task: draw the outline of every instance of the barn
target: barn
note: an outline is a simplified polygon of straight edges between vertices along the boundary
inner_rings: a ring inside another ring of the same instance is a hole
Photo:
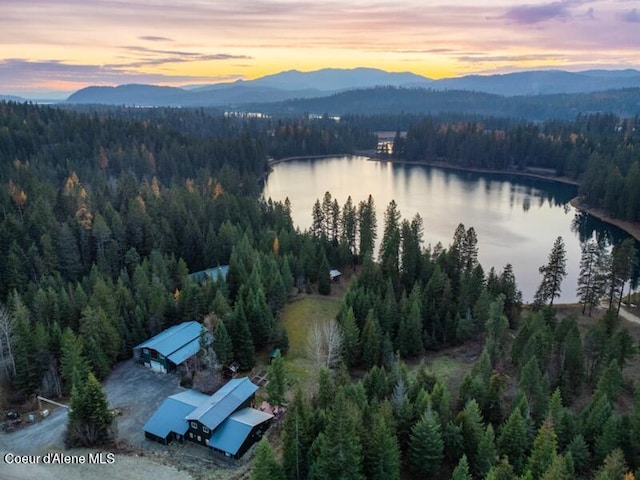
[[[231,380],[210,397],[197,392],[187,391],[168,397],[143,427],[147,438],[166,444],[174,440],[182,441],[186,439],[204,446],[227,457],[240,458],[253,444],[259,440],[270,425],[274,415],[252,408],[255,392],[259,388],[246,377]]]
[[[199,323],[194,321],[190,321],[173,326],[142,343],[134,347],[133,351],[135,360],[143,364],[154,371],[165,373],[174,369],[198,353],[200,349],[200,339],[202,332],[206,333],[206,329]]]

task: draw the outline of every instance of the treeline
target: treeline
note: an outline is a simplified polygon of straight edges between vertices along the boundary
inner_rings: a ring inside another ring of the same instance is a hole
[[[547,174],[572,178],[581,181],[580,193],[589,205],[606,209],[612,216],[635,221],[640,220],[640,167],[638,161],[638,152],[640,148],[640,118],[623,119],[611,114],[577,116],[574,122],[549,121],[542,124],[522,123],[500,129],[480,121],[443,122],[431,117],[410,125],[404,137],[398,132],[394,142],[393,155],[398,158],[416,161],[439,161],[462,167],[502,170],[529,171],[537,173],[536,169],[545,169]]]
[[[253,103],[244,107],[249,111],[263,112],[275,115],[303,114],[307,112],[326,113],[340,116],[354,114],[360,115],[399,114],[436,115],[442,113],[450,113],[483,116],[507,117],[536,122],[558,119],[571,122],[580,112],[612,112],[619,116],[632,117],[639,114],[638,104],[640,93],[640,88],[630,88],[589,93],[577,93],[506,96],[466,90],[436,90],[424,88],[380,87],[360,89],[337,93],[326,97],[295,99],[269,103]]]

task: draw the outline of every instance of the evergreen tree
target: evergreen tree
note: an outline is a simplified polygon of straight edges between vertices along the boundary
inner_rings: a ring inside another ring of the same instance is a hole
[[[511,480],[517,478],[513,468],[506,457],[502,457],[499,463],[491,468],[487,475],[486,480]]]
[[[89,373],[85,380],[76,375],[71,395],[67,439],[67,444],[89,447],[107,443],[113,439],[111,428],[113,417],[108,407],[106,397],[99,382],[93,374]]]
[[[399,328],[397,340],[399,353],[403,358],[410,357],[415,357],[421,355],[424,350],[422,340],[422,319],[419,296],[419,293],[414,295],[414,292],[419,292],[419,288],[416,287],[409,300],[408,311],[402,315]]]
[[[463,455],[454,470],[453,469],[451,480],[472,480],[472,477],[469,471],[469,467],[466,455]]]
[[[587,309],[590,317],[593,308],[598,306],[605,292],[605,287],[606,275],[602,268],[603,263],[602,259],[605,253],[600,245],[595,240],[590,240],[582,245],[582,251],[578,281],[578,286],[577,293],[583,306],[583,315]]]
[[[484,477],[497,461],[497,455],[494,430],[492,425],[488,425],[479,443],[473,469],[476,473],[478,477]]]
[[[365,470],[366,478],[373,480],[399,480],[400,476],[400,450],[398,442],[392,428],[389,424],[381,408],[373,415],[373,426],[371,432],[370,442],[365,453],[366,460],[365,465]]]
[[[635,240],[632,238],[627,238],[618,245],[614,246],[612,253],[612,260],[610,264],[610,269],[608,282],[609,298],[609,310],[615,309],[617,315],[619,312],[624,292],[625,283],[629,280],[637,262],[637,253],[635,247]],[[617,306],[614,301],[617,296]]]
[[[486,323],[487,340],[486,338],[485,348],[489,355],[491,366],[495,368],[499,361],[505,357],[506,353],[504,336],[508,327],[508,321],[503,312],[504,308],[504,298],[501,294],[491,305],[489,311],[489,316]]]
[[[588,468],[590,461],[590,451],[582,434],[576,434],[567,446],[565,452],[570,455],[578,472],[583,472]]]
[[[269,443],[266,437],[263,437],[258,444],[256,448],[255,459],[254,459],[251,471],[251,480],[284,480],[285,478],[284,471],[276,459]]]
[[[441,431],[441,424],[439,419],[432,409],[428,409],[411,429],[409,444],[409,464],[411,469],[418,474],[427,475],[433,475],[440,469],[444,455],[444,444]]]
[[[527,464],[527,468],[532,474],[533,480],[541,478],[553,463],[557,456],[557,438],[552,425],[550,422],[543,422],[534,441],[532,451]]]
[[[498,437],[497,444],[499,455],[507,457],[517,474],[521,472],[529,449],[529,437],[527,424],[519,408],[515,408],[502,428]]]
[[[534,302],[539,305],[542,305],[549,301],[549,305],[552,305],[555,298],[560,296],[561,290],[561,283],[567,273],[566,268],[566,251],[564,242],[561,236],[557,238],[549,255],[548,263],[540,267],[539,270],[543,277],[542,281],[536,292]]]
[[[603,464],[597,472],[593,480],[604,480],[623,479],[627,471],[627,467],[625,461],[623,452],[618,448],[610,452],[607,456]]]
[[[357,216],[357,212],[350,195],[342,209],[341,230],[342,242],[346,244],[352,256],[356,254],[356,245],[357,223],[358,219]]]
[[[484,468],[483,462],[486,460],[491,461],[491,459],[479,459],[479,446],[485,434],[484,424],[478,403],[475,399],[471,399],[466,404],[464,409],[457,416],[456,421],[460,427],[462,432],[464,453],[466,453],[474,475],[478,475]]]
[[[218,358],[221,364],[225,366],[229,365],[233,359],[233,344],[223,320],[219,318],[216,324],[213,340],[213,347]]]
[[[556,455],[553,461],[541,478],[543,480],[571,480],[575,479],[575,474],[569,466],[569,463],[572,467],[574,462],[570,461],[562,455]]]
[[[283,444],[283,465],[287,478],[294,480],[302,480],[307,478],[309,467],[309,449],[312,443],[311,420],[312,415],[311,408],[307,399],[301,389],[297,388],[285,418],[282,440]]]
[[[269,382],[266,387],[268,402],[273,405],[282,405],[285,403],[286,385],[287,380],[286,375],[286,367],[284,358],[279,353],[273,358],[268,370],[268,374]]]
[[[341,327],[344,356],[348,367],[354,367],[360,360],[360,333],[354,314],[353,310],[350,306],[342,318]]]
[[[362,472],[362,447],[360,439],[356,432],[358,427],[355,420],[360,416],[354,411],[355,407],[346,400],[345,395],[341,392],[336,397],[329,413],[325,430],[316,440],[313,448],[317,449],[317,457],[312,465],[310,478],[314,480],[333,480],[337,479],[352,480],[363,480],[364,476]]]
[[[318,292],[322,295],[330,295],[331,291],[331,285],[330,268],[324,249],[321,253],[318,271]]]
[[[370,368],[380,363],[382,343],[382,337],[378,321],[374,316],[373,310],[370,310],[361,333],[361,338],[360,342],[362,354],[362,362],[365,368]]]
[[[76,337],[71,329],[67,327],[63,333],[61,339],[61,344],[60,348],[61,352],[60,368],[60,372],[62,379],[66,384],[68,390],[71,390],[75,376],[82,378],[86,378],[89,372],[89,366],[84,354],[83,346],[78,337]]]
[[[234,348],[234,355],[239,364],[241,369],[248,370],[252,368],[255,364],[255,350],[251,333],[243,308],[242,303],[238,303],[234,311],[232,340]]]
[[[377,222],[374,202],[373,198],[370,194],[368,200],[360,202],[358,209],[358,221],[359,243],[359,255],[363,258],[366,256],[372,256],[374,249],[377,236]]]
[[[401,243],[400,230],[400,222],[401,218],[396,202],[392,200],[387,207],[384,216],[384,230],[379,255],[379,261],[384,278],[390,278],[393,285],[398,285],[399,279],[400,241]]]

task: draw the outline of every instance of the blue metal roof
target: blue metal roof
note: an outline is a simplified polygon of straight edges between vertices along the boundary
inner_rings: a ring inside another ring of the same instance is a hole
[[[146,348],[155,350],[162,355],[166,357],[175,364],[181,363],[199,350],[199,343],[200,333],[205,329],[202,325],[195,321],[190,321],[172,327],[160,333],[148,340],[133,348],[138,349]],[[185,356],[188,352],[193,352],[191,355]],[[175,354],[175,360],[171,358]],[[195,346],[191,344],[195,342]]]
[[[208,398],[208,396],[192,390],[188,390],[168,397],[145,424],[143,430],[154,435],[161,438],[166,438],[172,432],[184,435],[188,429],[188,422],[184,419],[190,413],[199,405]]]
[[[249,380],[247,377],[231,380],[215,393],[205,402],[199,407],[187,415],[187,420],[197,420],[212,431],[225,421],[229,415],[237,409],[254,394],[258,387]]]
[[[214,267],[200,271],[189,274],[189,278],[190,278],[198,282],[202,282],[208,278],[214,281],[221,281],[226,279],[228,273],[229,265],[221,265],[220,266]]]
[[[208,445],[233,455],[235,455],[249,435],[254,427],[272,418],[273,415],[251,408],[245,408],[234,413],[228,417],[212,435],[208,441]]]
[[[200,349],[200,338],[197,338],[188,343],[173,353],[166,357],[174,364],[179,365],[183,362],[197,353]]]

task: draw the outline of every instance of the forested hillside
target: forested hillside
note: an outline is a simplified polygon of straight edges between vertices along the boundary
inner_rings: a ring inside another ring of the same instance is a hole
[[[358,203],[326,193],[313,207],[311,229],[303,233],[293,227],[290,202],[261,201],[259,184],[268,156],[344,153],[376,146],[366,124],[378,120],[355,117],[338,123],[331,120],[227,118],[212,111],[178,109],[73,111],[0,102],[0,368],[9,393],[1,401],[17,405],[35,392],[55,397],[77,391],[82,377],[105,379],[114,363],[131,357],[132,347],[167,327],[189,319],[204,322],[213,333],[213,347],[222,365],[235,359],[246,373],[275,346],[285,353],[284,369],[289,339],[280,316],[292,291],[331,295],[330,269],[338,268],[352,275],[335,321],[329,321],[331,341],[320,330],[316,342],[320,367],[317,382],[307,392],[293,386],[285,394],[282,369],[266,394],[289,406],[281,430],[273,429],[270,440],[278,443],[277,458],[263,442],[254,459],[253,479],[342,479],[456,478],[521,479],[618,478],[640,467],[640,389],[628,369],[637,352],[637,340],[622,326],[614,308],[586,325],[552,307],[556,285],[545,287],[549,271],[561,282],[562,253],[556,245],[543,274],[538,304],[523,311],[520,294],[507,256],[502,271],[486,270],[478,263],[477,236],[473,225],[458,225],[450,244],[428,247],[428,232],[419,216],[403,220],[394,201],[380,209],[373,198]],[[637,135],[633,126],[612,116],[581,117],[576,123],[503,125],[504,132],[481,130],[477,124],[416,122],[396,149],[416,161],[438,158],[461,163],[467,158],[486,168],[489,157],[501,162],[493,167],[551,167],[561,174],[587,178],[596,155],[612,154],[621,165],[635,158]],[[421,364],[426,354],[442,353],[468,347],[469,373],[454,386]],[[621,272],[633,262],[633,245],[618,246],[599,272],[608,272],[602,282],[616,294],[630,279]],[[228,263],[227,281],[197,283],[187,273]],[[382,238],[376,238],[378,220],[382,223]],[[470,146],[486,140],[485,150]]]
[[[13,379],[16,395],[38,391],[52,395],[71,390],[70,348],[79,341],[96,376],[103,379],[114,362],[130,356],[132,346],[172,324],[209,313],[216,298],[216,311],[227,312],[228,304],[243,305],[252,329],[243,366],[252,366],[254,345],[270,341],[278,328],[275,317],[296,277],[309,278],[298,259],[304,237],[293,231],[287,205],[260,203],[258,178],[265,172],[267,156],[343,152],[371,146],[372,137],[361,131],[325,122],[292,121],[257,125],[242,119],[228,119],[202,111],[152,110],[146,119],[138,110],[106,110],[96,114],[76,113],[48,107],[2,103],[0,107],[0,171],[2,215],[0,230],[0,293],[4,317],[11,318],[12,351],[3,350],[3,367]],[[231,262],[229,294],[220,285],[189,283],[186,273]],[[269,309],[267,330],[255,331],[252,321],[267,305]],[[236,271],[236,260],[250,263],[251,269]],[[274,238],[280,241],[280,255],[272,255]],[[242,286],[240,297],[234,288],[232,277]],[[314,247],[308,255],[318,255]]]
[[[272,103],[259,103],[243,106],[248,111],[258,111],[273,114],[302,114],[306,112],[334,115],[356,114],[371,115],[386,113],[398,114],[403,113],[430,115],[449,113],[507,117],[539,122],[552,119],[573,120],[578,114],[601,113],[611,112],[621,116],[629,117],[639,114],[639,106],[640,88],[631,88],[587,93],[507,96],[460,89],[440,91],[427,88],[376,87],[367,89],[351,90],[320,98],[304,98]]]
[[[635,221],[640,220],[640,121],[638,117],[625,119],[609,114],[576,117],[574,122],[549,121],[542,124],[498,122],[491,118],[457,121],[439,117],[414,120],[407,128],[406,136],[397,135],[393,147],[393,157],[414,161],[441,162],[455,166],[497,170],[526,171],[536,173],[536,169],[546,169],[547,174],[574,179],[580,182],[580,193],[590,205],[605,208],[613,217]],[[391,116],[390,122],[407,121]]]

